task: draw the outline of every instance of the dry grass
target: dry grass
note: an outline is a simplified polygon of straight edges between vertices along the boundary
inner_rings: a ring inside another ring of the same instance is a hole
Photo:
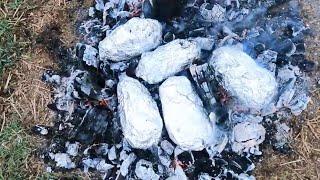
[[[257,179],[305,179],[316,180],[320,179],[320,101],[320,92],[319,85],[315,85],[312,91],[312,101],[303,115],[292,120],[295,121],[304,121],[301,127],[295,128],[295,134],[292,145],[295,151],[290,155],[286,155],[280,154],[269,149],[265,153],[263,161],[258,166],[256,173]],[[300,0],[303,8],[302,13],[305,22],[313,31],[312,35],[306,39],[307,53],[307,58],[319,64],[320,60],[320,1],[314,0]],[[312,81],[314,85],[320,80],[319,66],[317,69],[312,75]]]
[[[48,178],[43,174],[44,170],[43,165],[41,160],[34,156],[37,148],[44,144],[42,139],[32,136],[28,136],[30,127],[36,124],[50,125],[52,121],[52,115],[46,106],[51,102],[51,89],[41,81],[41,76],[44,70],[49,69],[54,69],[56,66],[55,60],[48,53],[42,45],[37,44],[37,40],[40,34],[48,26],[54,24],[61,27],[61,39],[67,47],[71,47],[77,39],[73,34],[74,20],[78,12],[73,10],[80,4],[76,2],[68,2],[61,0],[37,1],[27,1],[35,7],[31,11],[25,12],[21,18],[25,23],[19,28],[29,32],[30,37],[20,37],[26,39],[30,39],[29,47],[24,54],[20,57],[18,62],[11,68],[6,70],[0,81],[0,134],[9,128],[13,122],[18,122],[20,128],[18,132],[27,138],[25,142],[27,142],[24,148],[29,150],[26,158],[22,163],[22,167],[16,167],[15,171],[20,171],[26,175],[22,178],[34,179],[39,177]],[[0,177],[0,179],[6,179],[11,178],[16,179],[17,177],[5,172],[5,177]],[[7,158],[0,160],[0,164],[6,164]],[[19,33],[14,35],[18,37]],[[1,147],[6,144],[2,143]],[[8,172],[8,169],[3,170]],[[8,150],[10,150],[8,145]]]
[[[39,80],[45,69],[49,69],[57,67],[54,60],[43,47],[36,44],[35,40],[46,27],[51,24],[58,24],[61,28],[61,38],[65,45],[71,47],[77,40],[73,34],[73,29],[77,12],[73,9],[79,5],[75,2],[60,0],[35,1],[29,3],[31,3],[37,6],[31,11],[29,11],[20,18],[28,24],[24,28],[30,32],[32,45],[21,58],[14,68],[7,70],[5,74],[0,81],[0,133],[7,129],[12,122],[18,122],[22,125],[21,129],[16,131],[27,138],[29,153],[21,168],[26,172],[27,179],[35,179],[39,177],[49,178],[43,174],[44,171],[42,161],[33,155],[37,148],[43,144],[43,140],[34,136],[30,137],[28,129],[35,124],[41,124],[50,125],[52,116],[46,106],[51,100],[51,89]],[[258,164],[258,169],[256,175],[258,179],[320,179],[320,110],[319,112],[320,94],[319,89],[314,88],[313,97],[313,101],[304,115],[295,120],[305,120],[305,123],[295,134],[293,146],[295,151],[292,155],[281,155],[271,150],[267,150],[263,160],[263,166]],[[303,14],[311,28],[317,30],[314,37],[307,39],[308,53],[308,58],[319,62],[320,48],[319,49],[320,36],[319,13],[320,1],[314,0],[302,0],[304,9]],[[92,0],[86,0],[83,6],[91,5]],[[312,76],[319,77],[318,71]]]

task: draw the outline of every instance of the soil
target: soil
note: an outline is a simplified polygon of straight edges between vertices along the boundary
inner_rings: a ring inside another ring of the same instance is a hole
[[[75,26],[83,17],[84,14],[93,1],[89,0],[67,1],[61,0],[33,1],[38,7],[32,10],[27,16],[28,25],[27,29],[32,33],[31,37],[32,45],[15,67],[7,71],[6,75],[0,80],[1,91],[5,89],[6,91],[0,95],[3,101],[0,105],[1,117],[5,117],[2,122],[2,125],[15,118],[19,118],[25,128],[29,129],[36,124],[51,125],[52,114],[46,106],[52,101],[51,96],[52,89],[41,81],[41,76],[44,70],[51,69],[57,69],[63,58],[67,49],[74,46],[77,42]],[[281,154],[268,147],[264,153],[264,157],[258,166],[255,172],[256,179],[320,179],[320,104],[320,93],[319,84],[312,89],[312,101],[304,114],[294,119],[293,122],[304,121],[303,125],[295,127],[292,142],[293,153],[289,154]],[[301,4],[303,8],[302,15],[306,23],[311,29],[313,33],[306,40],[308,59],[320,63],[320,1],[316,0],[300,0]],[[45,140],[32,136],[31,143],[33,148],[33,152],[28,159],[25,167],[30,174],[29,178],[34,179],[44,173],[44,167],[41,159],[38,159],[37,152],[38,148],[44,145]],[[312,73],[314,84],[319,80],[319,66],[317,66],[317,70]],[[61,173],[59,176],[66,176]]]

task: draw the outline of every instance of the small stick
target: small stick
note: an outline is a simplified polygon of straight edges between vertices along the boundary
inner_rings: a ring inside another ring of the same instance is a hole
[[[296,160],[284,163],[280,164],[280,166],[282,166],[295,163],[303,161],[304,160],[298,159],[300,160]]]

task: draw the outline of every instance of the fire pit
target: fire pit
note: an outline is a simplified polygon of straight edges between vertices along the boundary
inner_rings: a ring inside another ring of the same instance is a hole
[[[308,32],[299,16],[299,6],[297,1],[256,0],[250,1],[228,0],[224,1],[196,0],[182,1],[150,0],[96,0],[95,5],[88,10],[88,17],[78,28],[81,39],[64,69],[65,74],[51,71],[44,72],[43,79],[54,87],[54,102],[48,106],[57,113],[52,128],[38,125],[33,128],[34,132],[49,139],[41,155],[47,165],[47,172],[79,169],[85,172],[91,171],[105,179],[210,179],[214,178],[227,179],[255,179],[252,175],[256,163],[263,155],[263,145],[269,144],[281,152],[289,152],[289,143],[290,127],[286,124],[292,116],[296,116],[306,109],[309,100],[309,82],[308,73],[314,69],[314,64],[305,59],[304,34]]]

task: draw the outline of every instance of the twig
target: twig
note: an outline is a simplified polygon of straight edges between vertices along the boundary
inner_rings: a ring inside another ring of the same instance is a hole
[[[0,131],[1,133],[3,129],[5,124],[6,120],[5,112],[3,112],[3,119]]]
[[[295,163],[303,161],[304,160],[299,159],[299,160],[292,161],[280,164],[280,166],[282,166]]]
[[[6,82],[6,83],[4,87],[4,91],[5,90],[8,88],[10,80],[11,80],[12,76],[11,72],[10,71]]]

